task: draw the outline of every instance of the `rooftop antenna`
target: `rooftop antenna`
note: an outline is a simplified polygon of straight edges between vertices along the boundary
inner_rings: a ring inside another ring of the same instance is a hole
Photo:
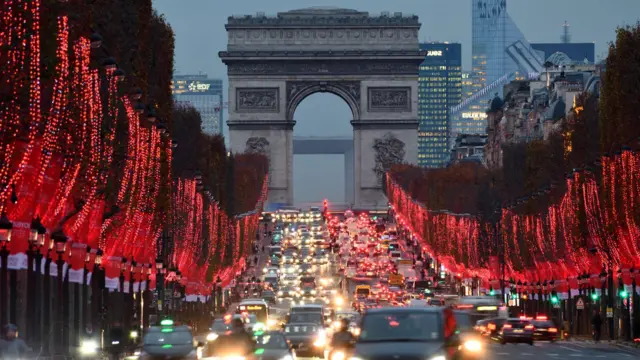
[[[563,25],[563,34],[561,37],[561,41],[566,44],[571,42],[571,37],[569,27],[570,29],[570,26],[566,20]]]

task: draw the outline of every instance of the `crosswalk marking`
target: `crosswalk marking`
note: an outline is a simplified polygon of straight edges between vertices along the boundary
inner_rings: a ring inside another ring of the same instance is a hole
[[[573,357],[581,357],[584,355],[580,354],[571,354],[568,356]]]

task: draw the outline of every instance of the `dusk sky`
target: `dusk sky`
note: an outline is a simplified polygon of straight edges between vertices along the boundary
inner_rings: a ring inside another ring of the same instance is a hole
[[[377,14],[384,11],[418,15],[422,24],[420,41],[444,41],[461,43],[463,51],[463,70],[471,70],[471,0],[397,0],[393,2],[365,0],[276,0],[269,1],[253,0],[224,1],[220,0],[152,0],[158,12],[165,15],[176,35],[176,47],[175,70],[180,74],[191,74],[203,71],[213,78],[224,78],[226,83],[226,68],[216,54],[226,48],[227,35],[224,26],[229,15],[254,15],[258,12],[274,15],[279,12],[316,6],[338,6]],[[508,13],[530,42],[560,42],[563,21],[569,22],[573,42],[595,42],[596,60],[605,59],[609,42],[615,39],[615,27],[634,24],[640,20],[640,0],[509,0],[507,7]],[[296,202],[318,201],[324,198],[337,202],[344,202],[344,161],[341,155],[296,155],[294,162],[294,198]],[[329,94],[315,94],[304,100],[295,113],[296,124],[294,136],[352,136],[351,112],[345,102],[337,96]]]

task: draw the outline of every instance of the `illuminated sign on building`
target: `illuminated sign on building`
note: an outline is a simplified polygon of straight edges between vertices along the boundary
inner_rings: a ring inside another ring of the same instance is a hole
[[[485,119],[487,118],[487,114],[483,112],[464,112],[461,117],[465,119],[475,119],[477,120],[481,119]]]
[[[427,52],[427,56],[442,56],[443,54],[443,52],[439,50],[430,50]]]
[[[172,91],[174,95],[181,94],[206,94],[212,92],[212,86],[213,82],[209,81],[191,80],[173,80],[172,83]]]

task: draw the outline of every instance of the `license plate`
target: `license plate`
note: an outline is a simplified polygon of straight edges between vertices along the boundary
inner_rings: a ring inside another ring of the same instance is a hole
[[[516,330],[518,329],[514,330],[514,333],[523,333],[523,330]]]

